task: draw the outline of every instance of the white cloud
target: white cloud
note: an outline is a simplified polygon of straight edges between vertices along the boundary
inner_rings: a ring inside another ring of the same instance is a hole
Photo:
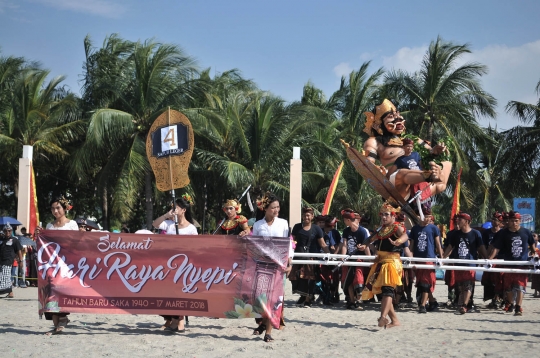
[[[346,76],[350,74],[353,70],[350,65],[351,64],[343,62],[335,66],[333,70],[337,77],[338,76],[340,79],[342,76]]]
[[[85,13],[106,17],[114,18],[118,18],[126,11],[125,7],[112,1],[102,0],[34,0],[34,1],[63,10],[68,10],[76,12]]]
[[[540,69],[538,65],[540,57],[540,40],[513,47],[505,45],[490,45],[477,50],[473,49],[472,53],[464,56],[458,65],[468,62],[476,62],[487,65],[489,72],[481,78],[484,90],[494,96],[498,100],[497,113],[497,120],[490,123],[501,130],[508,129],[518,124],[515,118],[511,117],[505,112],[504,108],[509,101],[514,100],[529,103],[535,103],[539,100],[534,91],[536,85],[540,79]],[[410,72],[419,71],[422,59],[429,46],[400,48],[393,56],[382,56],[382,61],[385,69],[400,69]],[[482,125],[488,125],[488,120],[481,120]]]
[[[363,52],[359,57],[363,62],[371,60],[379,55],[379,52]]]
[[[415,47],[411,48],[407,47],[400,48],[394,55],[388,57],[386,56],[382,56],[382,61],[383,65],[386,70],[396,69],[400,69],[409,72],[414,72],[420,69],[421,63],[424,56],[429,46],[422,46],[420,47]]]
[[[0,13],[5,13],[6,11],[11,10],[18,8],[18,7],[13,1],[7,0],[0,0]]]

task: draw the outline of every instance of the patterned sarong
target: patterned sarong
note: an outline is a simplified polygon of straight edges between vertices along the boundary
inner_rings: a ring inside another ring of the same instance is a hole
[[[0,294],[8,294],[12,292],[11,272],[12,266],[4,265],[0,265]]]

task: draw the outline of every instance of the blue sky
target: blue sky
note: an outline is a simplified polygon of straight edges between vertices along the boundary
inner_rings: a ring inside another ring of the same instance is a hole
[[[364,61],[372,60],[372,71],[383,65],[386,69],[397,68],[412,71],[417,69],[429,43],[438,36],[456,43],[470,43],[473,53],[464,60],[481,62],[489,67],[490,73],[483,78],[484,88],[499,100],[498,119],[491,124],[505,130],[518,123],[504,113],[504,106],[510,99],[534,103],[539,99],[533,90],[540,79],[540,0],[524,0],[508,2],[480,0],[454,1],[418,0],[377,2],[369,1],[276,0],[272,1],[247,0],[229,1],[207,0],[148,1],[122,0],[0,0],[0,46],[3,56],[12,55],[40,61],[54,75],[67,74],[66,85],[79,94],[79,81],[84,59],[83,39],[88,33],[96,46],[100,46],[107,35],[117,32],[123,38],[131,40],[145,40],[153,37],[162,42],[178,44],[190,55],[196,58],[200,67],[219,72],[236,68],[247,78],[254,80],[261,89],[268,90],[288,101],[299,100],[305,83],[310,80],[328,96],[338,88],[341,76],[359,68]]]

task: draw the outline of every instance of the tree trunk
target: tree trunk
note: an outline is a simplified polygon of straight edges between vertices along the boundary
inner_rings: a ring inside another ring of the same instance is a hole
[[[152,187],[152,173],[148,171],[145,175],[145,193],[146,219],[146,223],[147,229],[151,230],[152,228],[153,216],[153,200],[152,196],[153,192]]]
[[[109,231],[109,223],[108,202],[108,194],[107,185],[104,185],[101,195],[102,201],[102,215],[103,229]]]
[[[430,120],[428,122],[428,136],[427,140],[431,143],[431,147],[434,147],[435,144],[433,142],[433,128],[435,120],[436,119],[432,116],[430,116]]]

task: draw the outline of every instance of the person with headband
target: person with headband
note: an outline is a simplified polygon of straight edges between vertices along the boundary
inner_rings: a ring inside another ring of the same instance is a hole
[[[242,212],[241,205],[237,200],[233,199],[229,199],[223,204],[222,209],[228,217],[226,219],[220,226],[217,234],[222,235],[238,235],[242,236],[249,235],[250,231],[248,224],[248,220],[245,216],[239,215]]]
[[[499,309],[499,305],[503,300],[503,273],[499,272],[483,272],[481,283],[484,288],[484,296],[483,300],[486,301],[491,299],[491,302],[485,307],[492,309]],[[501,213],[496,212],[492,214],[491,221],[491,228],[487,229],[482,232],[482,239],[485,246],[488,250],[488,255],[492,255],[493,248],[492,243],[495,236],[502,228],[502,222],[503,218]],[[504,259],[500,253],[497,256],[498,259]]]
[[[347,227],[343,230],[342,241],[337,251],[343,255],[370,255],[370,251],[365,242],[368,237],[367,232],[359,225],[360,215],[351,209],[347,208],[341,211],[343,222]],[[364,287],[365,277],[363,268],[358,266],[342,266],[342,288],[346,297],[346,309],[355,310],[362,310],[363,308],[359,301],[359,297]],[[356,260],[356,262],[362,262],[362,260]]]
[[[313,208],[302,208],[302,222],[294,225],[292,232],[292,236],[296,242],[295,253],[319,253],[322,247],[325,253],[330,253],[329,248],[324,241],[324,234],[322,230],[319,226],[312,223],[314,217]],[[309,308],[312,304],[317,276],[315,265],[293,265],[289,277],[292,284],[293,294],[300,294],[301,296],[296,305]],[[309,258],[302,258],[305,260]]]
[[[333,266],[324,265],[320,265],[320,272],[322,280],[323,292],[324,293],[323,300],[323,305],[333,305],[333,303],[339,303],[339,270],[334,271]],[[336,228],[338,219],[327,214],[324,218],[324,239],[325,243],[329,248],[332,254],[337,253],[338,248],[342,241],[341,233]],[[321,254],[325,251],[321,248]]]
[[[471,216],[463,211],[456,214],[456,222],[459,228],[450,239],[446,248],[443,254],[443,258],[448,258],[466,260],[477,260],[479,255],[483,258],[488,258],[487,252],[482,240],[482,237],[479,231],[470,227]],[[459,290],[458,308],[454,314],[463,314],[474,309],[473,300],[475,281],[475,270],[455,270],[454,275],[455,283]],[[455,264],[455,266],[475,266],[475,264]]]
[[[447,294],[447,301],[445,305],[447,309],[456,309],[459,296],[459,289],[455,283],[455,279],[454,270],[446,270],[444,279],[447,286],[448,293]],[[454,229],[448,231],[443,241],[443,254],[449,244],[449,242],[453,240],[453,236],[457,235],[459,231],[459,226],[457,222],[457,216],[455,215],[450,219],[454,225]],[[447,264],[450,266],[453,266],[452,262]]]
[[[382,206],[379,213],[381,221],[381,228],[377,233],[369,242],[375,242],[378,247],[377,255],[371,268],[362,295],[362,300],[370,300],[377,294],[382,294],[381,309],[381,314],[378,320],[378,327],[389,328],[399,326],[400,323],[394,309],[393,302],[395,295],[396,287],[402,285],[402,272],[403,268],[400,256],[401,247],[408,239],[407,235],[402,225],[396,222],[396,217],[400,210],[394,207],[386,201]]]
[[[534,253],[534,241],[531,230],[521,227],[521,216],[519,212],[510,211],[508,214],[508,227],[499,231],[493,240],[493,250],[489,259],[495,258],[500,252],[506,261],[528,261],[529,252]],[[523,312],[522,305],[523,298],[527,284],[528,276],[526,273],[506,273],[503,277],[503,284],[504,288],[507,293],[507,304],[504,311],[511,312],[510,306],[513,299],[513,292],[517,293],[516,302],[514,313],[515,316],[522,316]],[[516,268],[527,269],[528,267],[511,266],[511,268]]]
[[[413,257],[425,258],[429,258],[434,260],[424,264],[428,265],[433,265],[437,255],[442,258],[443,252],[440,237],[441,235],[438,228],[433,223],[433,217],[430,210],[425,212],[425,217],[421,224],[413,226],[410,235]],[[417,296],[420,294],[420,301],[418,304],[418,313],[425,313],[432,311],[438,307],[437,302],[433,295],[436,284],[436,277],[434,269],[415,269],[416,278]],[[429,305],[427,306],[429,299]]]
[[[153,226],[168,235],[176,235],[176,224],[174,218],[176,214],[178,225],[178,235],[198,235],[197,230],[193,223],[193,219],[191,213],[191,197],[185,194],[176,200],[175,204],[175,209],[168,212],[154,220],[152,224]],[[180,333],[185,333],[185,323],[184,316],[174,315],[162,315],[165,321],[161,328],[167,332]]]

